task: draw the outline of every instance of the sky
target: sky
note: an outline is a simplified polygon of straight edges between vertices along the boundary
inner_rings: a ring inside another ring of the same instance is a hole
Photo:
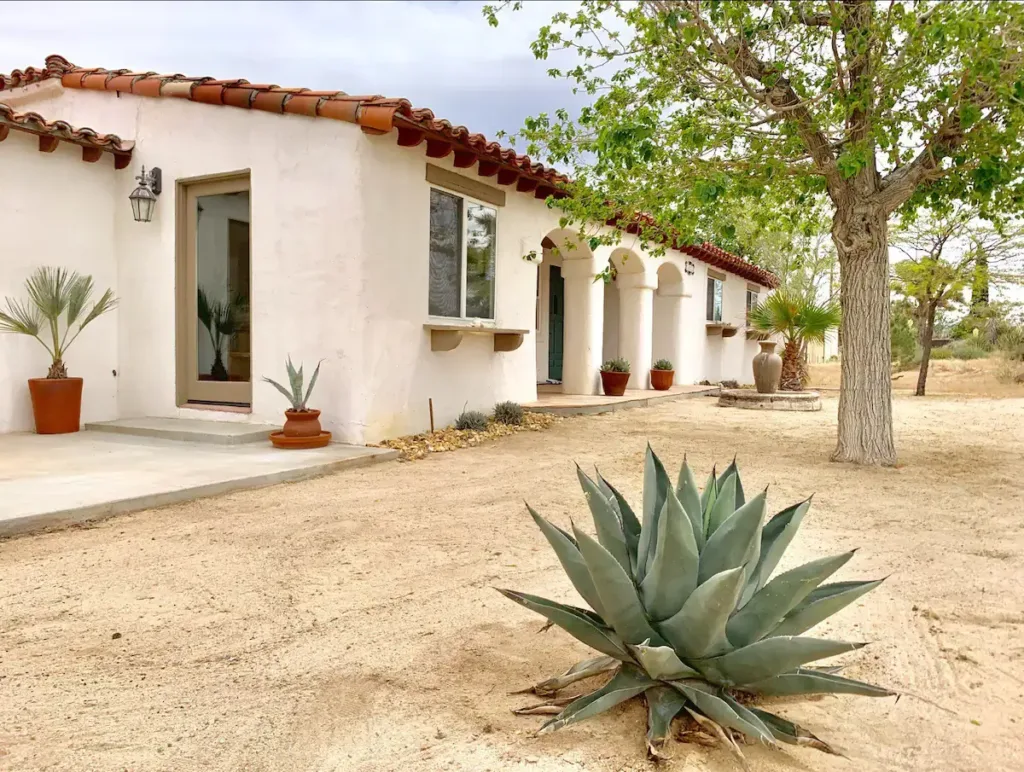
[[[0,73],[44,64],[45,56],[57,52],[76,65],[241,79],[256,83],[408,98],[416,107],[430,107],[436,115],[491,137],[500,129],[516,131],[530,115],[578,104],[567,84],[546,75],[551,63],[536,61],[528,47],[540,26],[567,3],[528,1],[522,11],[503,14],[500,28],[491,28],[481,14],[482,2],[144,2],[129,0],[125,2],[0,2]]]

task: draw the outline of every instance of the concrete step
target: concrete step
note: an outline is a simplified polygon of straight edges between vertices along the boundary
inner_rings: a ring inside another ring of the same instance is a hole
[[[257,442],[266,442],[271,432],[280,430],[280,426],[252,423],[154,417],[145,417],[90,423],[85,424],[84,428],[88,430],[162,439],[221,445],[236,445]]]

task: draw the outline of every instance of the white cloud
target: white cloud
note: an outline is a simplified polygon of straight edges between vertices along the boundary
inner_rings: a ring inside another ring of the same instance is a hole
[[[538,28],[566,3],[528,2],[521,12],[503,14],[499,28],[491,28],[481,14],[480,2],[135,2],[0,2],[0,72],[42,65],[46,55],[57,52],[78,65],[123,68],[223,78],[244,78],[253,82],[408,97],[415,105],[433,108],[437,114],[492,136],[497,129],[517,130],[526,116],[576,102],[566,84],[547,77],[548,63],[535,61],[528,47]]]

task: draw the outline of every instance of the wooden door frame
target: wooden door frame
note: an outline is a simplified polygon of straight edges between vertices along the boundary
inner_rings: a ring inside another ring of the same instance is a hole
[[[209,190],[208,195],[246,190],[250,191],[250,295],[252,286],[251,187],[250,168],[237,171],[177,179],[175,193],[175,341],[176,403],[178,407],[186,407],[197,402],[231,405],[247,404],[251,407],[252,375],[250,370],[250,381],[244,385],[245,389],[234,389],[236,397],[244,395],[244,400],[224,398],[224,383],[210,382],[205,385],[215,385],[214,390],[199,388],[200,392],[209,392],[210,399],[204,399],[206,394],[196,394],[198,384],[197,347],[198,322],[194,308],[196,287],[195,275],[194,243],[190,243],[188,231],[191,212],[188,204],[189,192],[200,186]],[[252,325],[252,303],[250,298],[250,330]]]

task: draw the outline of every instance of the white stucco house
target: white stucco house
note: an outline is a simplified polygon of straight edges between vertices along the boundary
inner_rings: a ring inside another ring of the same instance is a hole
[[[0,75],[0,227],[6,244],[0,264],[0,295],[23,296],[23,280],[38,265],[61,265],[93,276],[99,288],[113,287],[120,305],[91,326],[68,354],[69,373],[86,378],[82,421],[149,416],[280,422],[284,401],[260,376],[282,377],[286,355],[311,367],[324,359],[313,403],[337,440],[359,443],[425,430],[430,398],[442,426],[467,406],[486,410],[498,400],[533,401],[540,382],[559,381],[567,394],[598,394],[600,362],[617,355],[632,362],[631,388],[648,389],[648,367],[658,357],[673,360],[678,384],[729,379],[751,382],[750,362],[758,348],[745,328],[745,310],[776,283],[772,274],[710,245],[694,245],[654,259],[625,237],[616,248],[572,248],[547,197],[560,195],[561,175],[399,99],[143,72],[81,68],[52,55],[44,67]],[[0,337],[0,433],[33,428],[26,380],[46,373],[46,354],[32,339],[6,334]],[[199,290],[213,302],[233,303],[235,326],[215,353],[213,338],[196,318]],[[149,222],[136,222],[129,200],[143,167],[161,170],[162,189]],[[611,261],[619,271],[611,284],[593,280]]]

